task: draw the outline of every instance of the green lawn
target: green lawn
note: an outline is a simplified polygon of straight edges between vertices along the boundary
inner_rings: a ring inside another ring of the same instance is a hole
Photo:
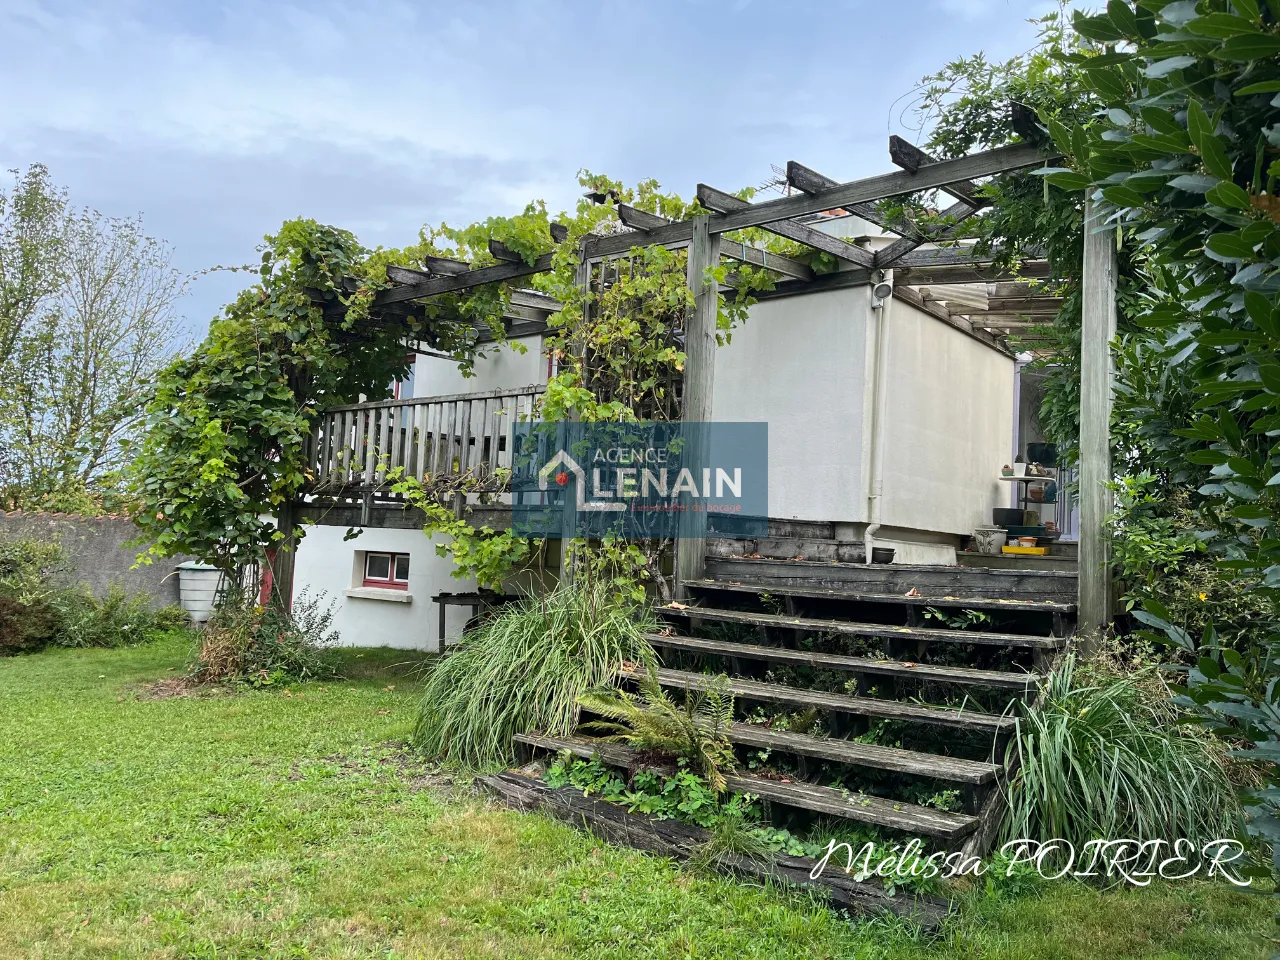
[[[412,656],[382,649],[347,654],[349,681],[223,695],[153,699],[140,695],[146,685],[182,670],[188,650],[174,638],[150,646],[128,651],[59,651],[0,660],[0,957],[491,957],[958,958],[1122,960],[1129,958],[1262,958],[1261,936],[1270,929],[1269,901],[1214,885],[1171,882],[1153,890],[1101,893],[1066,883],[1018,900],[974,894],[941,937],[927,941],[889,923],[849,924],[803,898],[688,874],[649,856],[608,847],[551,820],[501,810],[406,758],[399,747],[414,715]]]

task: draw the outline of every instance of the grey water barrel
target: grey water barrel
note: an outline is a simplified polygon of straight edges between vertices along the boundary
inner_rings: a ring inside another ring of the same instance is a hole
[[[178,565],[180,597],[180,605],[194,623],[203,623],[208,620],[214,607],[221,575],[220,571],[215,567],[195,561],[188,561]]]

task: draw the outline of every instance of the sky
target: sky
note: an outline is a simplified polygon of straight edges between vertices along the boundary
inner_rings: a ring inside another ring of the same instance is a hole
[[[269,0],[116,0],[0,0],[0,170],[43,162],[76,203],[116,216],[142,216],[147,232],[171,244],[175,265],[185,273],[256,261],[255,246],[285,220],[302,215],[352,230],[367,247],[414,243],[423,223],[463,224],[520,211],[530,199],[543,198],[551,211],[573,208],[580,168],[630,182],[650,176],[687,198],[700,181],[728,190],[761,183],[792,158],[842,181],[889,171],[886,139],[891,132],[914,138],[913,117],[901,113],[919,79],[955,58],[981,51],[999,60],[1032,47],[1036,29],[1026,21],[1052,5],[1045,0],[851,0],[786,4],[756,0],[527,0],[523,2],[273,2]],[[249,279],[243,274],[216,272],[195,278],[180,308],[195,338]]]

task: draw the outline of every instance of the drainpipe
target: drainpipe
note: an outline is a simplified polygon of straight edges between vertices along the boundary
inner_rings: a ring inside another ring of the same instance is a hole
[[[887,388],[887,342],[892,299],[891,276],[874,284],[871,291],[871,309],[877,315],[876,332],[876,354],[873,366],[872,408],[870,412],[870,459],[868,497],[868,524],[864,536],[865,563],[872,564],[875,537],[880,528],[881,506],[883,479],[883,439],[886,431],[883,423]]]

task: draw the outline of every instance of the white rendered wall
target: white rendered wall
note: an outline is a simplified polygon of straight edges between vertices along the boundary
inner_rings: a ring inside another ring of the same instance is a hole
[[[853,288],[761,302],[752,307],[746,323],[734,331],[731,343],[717,349],[713,401],[715,420],[762,422],[769,423],[769,515],[776,519],[839,521],[863,519],[865,512],[862,432],[866,346],[867,289]]]
[[[1014,360],[900,300],[892,300],[887,362],[887,407],[885,411],[883,494],[879,517],[884,525],[952,534],[971,534],[975,525],[991,523],[991,507],[1003,504],[1008,492],[1000,490],[1000,468],[1008,459],[1013,433],[1012,407]]]
[[[296,558],[295,595],[304,588],[326,591],[329,599],[338,601],[336,625],[345,646],[385,646],[431,650],[438,649],[439,607],[430,600],[441,592],[474,592],[475,580],[452,578],[453,561],[437,556],[433,540],[420,531],[368,528],[354,540],[344,541],[345,527],[310,526]],[[523,355],[503,345],[475,363],[475,377],[464,378],[452,360],[419,355],[416,361],[413,393],[416,398],[487,391],[545,383],[547,366],[539,335],[520,340],[528,349]],[[409,603],[345,596],[345,591],[360,586],[363,571],[357,569],[358,552],[409,553],[410,559]],[[471,614],[469,607],[449,606],[446,615],[446,638],[451,641],[459,636]]]
[[[468,378],[463,376],[456,362],[443,358],[421,355],[416,359],[414,393],[417,398],[479,392],[545,383],[547,379],[547,359],[542,352],[542,339],[540,335],[514,341],[528,349],[521,354],[510,346],[488,346],[486,356],[476,361],[474,367],[474,376]]]
[[[476,590],[475,581],[452,578],[453,561],[437,556],[432,539],[417,530],[368,529],[354,540],[344,542],[345,527],[315,526],[309,527],[297,553],[295,575],[295,597],[306,587],[312,595],[323,590],[328,601],[338,601],[335,625],[345,646],[381,646],[427,650],[438,650],[439,608],[430,598],[442,592],[464,592]],[[345,591],[360,586],[364,574],[356,562],[359,551],[406,553],[410,554],[409,602],[346,596]],[[469,607],[447,607],[447,639],[458,638],[471,612]]]

